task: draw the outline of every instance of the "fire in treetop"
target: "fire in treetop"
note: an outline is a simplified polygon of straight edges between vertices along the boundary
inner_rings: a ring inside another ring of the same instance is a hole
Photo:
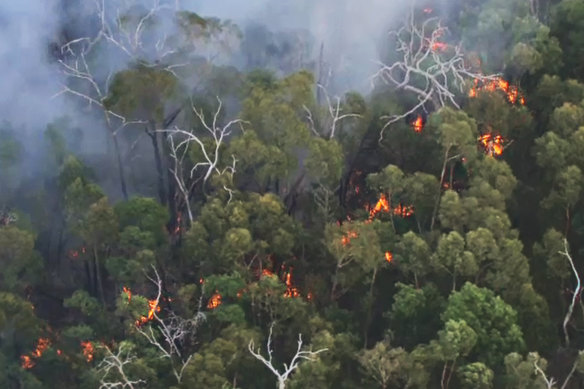
[[[423,129],[424,124],[423,119],[421,115],[417,115],[416,119],[411,123],[411,125],[413,129],[416,133],[421,133]]]
[[[161,311],[158,300],[154,299],[152,300],[148,300],[149,310],[147,316],[142,316],[135,322],[136,326],[142,325],[154,319],[154,314]],[[123,286],[123,292],[128,296],[128,302],[130,302],[132,297],[132,293],[129,287]]]
[[[489,156],[501,156],[504,150],[504,145],[505,139],[500,135],[494,135],[490,133],[481,135],[478,139],[479,143],[484,149]]]
[[[389,263],[391,263],[393,259],[393,255],[390,251],[386,251],[388,252],[385,252],[385,260]]]
[[[468,96],[471,98],[475,98],[480,91],[485,91],[492,92],[498,90],[504,92],[506,96],[508,101],[512,104],[518,103],[521,105],[525,105],[525,100],[523,96],[519,92],[517,87],[509,84],[509,82],[499,77],[495,78],[497,79],[481,82],[483,83],[479,84],[479,80],[475,79],[473,87],[470,90]]]
[[[222,301],[221,302],[222,296],[216,291],[217,292],[213,294],[209,300],[207,306],[208,309],[214,309],[221,305]]]
[[[370,217],[370,221],[379,213],[383,212],[387,213],[392,212],[396,216],[402,217],[404,218],[412,216],[414,214],[414,210],[413,206],[405,206],[399,203],[396,207],[392,208],[385,194],[382,193],[379,199],[373,208],[368,206]]]
[[[94,347],[92,342],[90,341],[82,341],[81,344],[83,354],[87,362],[91,362],[93,360],[94,356]]]
[[[35,366],[36,362],[33,360],[40,358],[43,354],[50,346],[50,340],[47,338],[38,338],[37,343],[35,350],[30,353],[30,355],[21,355],[21,364],[22,368],[26,369],[30,369]]]
[[[290,270],[286,273],[285,278],[285,283],[287,288],[285,294],[284,292],[284,297],[291,298],[295,298],[300,296],[300,294],[298,288],[293,285],[292,280],[292,268],[290,268]]]

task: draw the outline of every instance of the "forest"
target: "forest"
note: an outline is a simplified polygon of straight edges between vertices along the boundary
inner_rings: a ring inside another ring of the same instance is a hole
[[[54,7],[26,11],[53,22],[13,23],[26,6],[0,5],[0,86],[0,369],[1,389],[83,388],[336,389],[364,388],[509,389],[571,389],[584,387],[584,309],[581,278],[584,274],[584,66],[584,2],[580,0],[421,0],[390,3],[316,0],[288,6],[319,17],[328,38],[310,27],[286,28],[260,20],[219,17],[174,0],[50,0]],[[360,6],[383,22],[375,42],[356,12]],[[362,52],[346,42],[363,40]],[[348,18],[334,16],[346,5]],[[376,47],[370,59],[365,47]]]

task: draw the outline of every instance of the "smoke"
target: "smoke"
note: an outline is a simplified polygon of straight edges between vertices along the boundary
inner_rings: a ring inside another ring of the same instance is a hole
[[[243,28],[255,24],[265,25],[269,29],[275,32],[288,31],[308,31],[311,35],[314,43],[310,48],[312,59],[318,61],[320,49],[323,45],[324,60],[331,70],[334,84],[339,91],[354,90],[366,93],[370,88],[369,76],[375,72],[379,58],[379,47],[387,37],[387,32],[411,2],[403,0],[394,1],[380,0],[225,0],[218,1],[203,0],[183,0],[183,6],[204,16],[214,16],[231,19]]]
[[[48,46],[49,42],[53,39],[58,27],[57,0],[31,0],[22,2],[14,1],[4,1],[0,3],[0,120],[10,121],[14,126],[23,127],[29,131],[42,127],[65,111],[64,100],[50,99],[59,89],[60,81],[56,67],[50,63]]]

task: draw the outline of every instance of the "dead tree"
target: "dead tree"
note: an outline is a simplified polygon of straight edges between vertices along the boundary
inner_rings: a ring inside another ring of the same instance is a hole
[[[316,121],[321,123],[321,128],[317,129],[314,117],[310,109],[306,105],[302,105],[307,115],[307,119],[310,125],[310,128],[314,134],[318,137],[333,139],[336,133],[337,127],[343,119],[354,118],[359,118],[363,116],[353,113],[342,113],[341,102],[341,98],[338,96],[334,96],[334,105],[331,100],[331,97],[325,87],[321,84],[317,84],[317,91],[321,93],[326,99],[327,106],[325,107],[329,117],[323,118],[317,118]]]
[[[569,307],[563,322],[563,328],[566,348],[570,346],[570,340],[567,328],[569,322],[573,313],[576,302],[577,302],[582,291],[581,286],[581,281],[577,269],[576,269],[572,258],[569,252],[569,248],[567,239],[564,239],[564,250],[559,252],[559,253],[567,258],[570,264],[577,281],[576,287],[573,293],[572,300]]]
[[[457,93],[463,92],[466,83],[473,80],[482,81],[496,79],[496,75],[485,76],[479,71],[475,71],[466,63],[462,45],[449,45],[441,41],[448,31],[446,27],[442,26],[440,20],[434,17],[427,19],[417,26],[413,10],[400,30],[390,32],[390,36],[395,39],[396,49],[401,58],[392,64],[379,63],[380,68],[372,77],[373,84],[378,81],[391,87],[397,91],[406,91],[417,98],[417,103],[405,112],[382,117],[386,122],[380,133],[379,142],[383,140],[384,131],[392,124],[422,110],[427,111],[430,104],[435,111],[449,104],[459,109]]]
[[[144,47],[143,38],[145,27],[151,19],[162,10],[159,0],[154,0],[150,9],[140,17],[136,18],[135,23],[126,23],[119,14],[112,20],[106,13],[105,0],[95,0],[95,15],[99,22],[99,31],[92,37],[81,37],[68,42],[61,46],[61,57],[58,61],[65,80],[62,90],[55,95],[68,94],[78,97],[87,102],[89,107],[98,107],[103,113],[106,126],[113,142],[122,191],[124,198],[128,198],[127,187],[123,165],[123,160],[117,136],[121,130],[132,124],[148,124],[143,120],[130,120],[124,116],[107,108],[105,103],[113,73],[113,68],[106,77],[97,77],[97,67],[91,61],[93,57],[98,55],[98,48],[103,46],[108,49],[114,47],[127,56],[128,61],[142,60],[146,51]],[[165,49],[164,40],[160,40],[154,46],[158,62],[175,51]],[[166,70],[172,72],[170,65]]]
[[[193,105],[191,105],[192,110],[204,130],[204,136],[198,134],[193,130],[184,130],[175,125],[174,129],[160,131],[168,134],[168,139],[171,149],[170,154],[173,164],[169,169],[182,195],[190,222],[193,223],[193,216],[189,201],[191,192],[196,184],[201,181],[204,185],[213,174],[221,175],[228,174],[231,182],[236,171],[235,167],[237,160],[232,154],[232,164],[227,166],[220,166],[222,154],[222,148],[231,135],[234,126],[244,122],[240,119],[235,119],[222,126],[218,122],[219,115],[222,109],[222,100],[217,96],[218,106],[210,123],[206,118],[202,109],[198,109]],[[199,150],[204,160],[195,162],[187,175],[184,169],[185,159],[191,145]],[[223,189],[228,192],[230,201],[234,190],[223,184]],[[196,179],[195,174],[199,171],[201,172]]]
[[[251,339],[248,345],[248,349],[253,356],[260,361],[277,377],[279,389],[285,389],[287,381],[289,377],[304,359],[312,362],[316,360],[316,356],[321,353],[328,350],[327,348],[320,349],[316,351],[306,350],[302,350],[303,341],[300,333],[299,335],[297,344],[298,344],[296,353],[292,358],[290,364],[283,363],[284,370],[281,373],[273,364],[273,351],[271,347],[273,324],[271,324],[267,344],[268,359],[261,355],[260,349],[254,350],[254,343]]]
[[[206,318],[202,311],[202,295],[198,305],[198,310],[192,319],[185,319],[176,315],[172,311],[167,319],[163,319],[157,314],[156,309],[152,311],[154,324],[149,324],[143,328],[139,326],[136,327],[138,332],[147,339],[149,343],[157,348],[161,355],[161,358],[168,358],[171,364],[173,374],[180,385],[184,371],[194,355],[191,353],[185,354],[181,347],[187,339],[193,339],[199,326]],[[155,306],[158,306],[162,293],[162,281],[155,267],[153,267],[155,278],[148,277],[149,280],[157,286],[157,295],[155,299]],[[152,327],[156,325],[156,330]]]
[[[116,388],[127,389],[133,389],[147,383],[146,381],[141,379],[131,379],[126,370],[126,366],[132,363],[137,358],[132,352],[132,346],[126,342],[122,342],[119,346],[117,352],[115,353],[108,347],[104,345],[103,348],[106,354],[103,360],[98,364],[97,369],[102,375],[100,383],[99,389],[112,389]]]

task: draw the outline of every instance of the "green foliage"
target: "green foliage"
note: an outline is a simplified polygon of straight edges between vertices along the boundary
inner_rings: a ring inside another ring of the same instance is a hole
[[[484,364],[480,362],[475,362],[462,366],[456,371],[463,388],[474,389],[489,389],[493,387],[493,381],[494,375],[493,371]]]
[[[449,297],[447,306],[442,317],[446,322],[450,320],[463,321],[476,333],[476,352],[474,353],[479,361],[494,367],[502,364],[504,356],[511,352],[521,351],[524,346],[522,331],[517,324],[517,315],[514,309],[488,289],[480,288],[470,283],[466,283],[459,292],[455,292]]]
[[[0,226],[0,265],[2,269],[0,276],[0,290],[22,293],[27,286],[30,287],[39,281],[42,275],[43,263],[39,254],[35,249],[35,236],[31,233],[11,226],[5,227]]]

